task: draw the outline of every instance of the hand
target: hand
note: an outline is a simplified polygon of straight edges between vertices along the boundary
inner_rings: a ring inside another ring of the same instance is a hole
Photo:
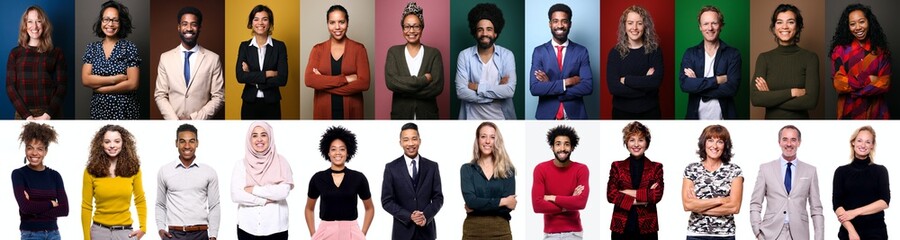
[[[564,84],[567,86],[572,86],[576,85],[581,82],[579,81],[581,80],[580,76],[575,76],[568,78],[564,79]]]
[[[253,188],[253,186],[249,186],[244,188],[245,192],[250,193],[252,194]]]
[[[31,121],[36,120],[38,119],[30,115],[25,119]]]
[[[469,206],[465,205],[464,204],[464,208],[467,213],[473,212],[474,210],[467,207]]]
[[[509,76],[505,76],[501,78],[498,85],[504,85],[508,83],[509,81]]]
[[[478,83],[471,82],[469,83],[468,84],[468,89],[475,91],[479,90],[478,89]]]
[[[549,77],[546,74],[546,73],[541,70],[536,70],[534,73],[535,76],[538,81],[543,82],[549,81]]]
[[[130,238],[135,237],[137,239],[141,239],[145,234],[142,230],[138,229],[132,232],[127,236]]]
[[[161,239],[173,238],[173,235],[166,231],[167,230],[161,229],[160,229],[158,233]]]
[[[41,116],[35,117],[34,116],[33,120],[50,120],[51,118],[49,114],[45,113],[44,112]]]
[[[651,185],[650,189],[656,189],[658,187],[659,183],[653,183],[655,184]]]
[[[193,119],[189,116],[185,115],[181,115],[177,117],[180,119],[178,120],[191,120]]]
[[[26,192],[28,191],[23,191],[25,199],[28,200],[30,200],[30,197],[28,193]]]
[[[351,83],[357,80],[358,80],[358,75],[356,74],[352,74],[350,75],[346,75],[345,77],[348,83]]]
[[[792,88],[791,91],[791,96],[794,97],[800,97],[805,95],[806,93],[805,89],[801,88]]]
[[[426,81],[430,82],[432,79],[432,75],[430,73],[426,73],[425,76]]]
[[[849,240],[859,240],[861,239],[859,235],[857,234],[859,233],[853,232],[852,233],[848,233],[848,236]]]
[[[769,91],[766,80],[764,78],[760,77],[756,77],[755,80],[755,85],[758,91],[765,92],[765,91]]]
[[[247,63],[246,62],[242,62],[242,70],[245,72],[249,72],[249,67]]]
[[[655,68],[652,68],[652,67],[647,71],[646,76],[648,76],[653,75],[655,71]]]
[[[695,73],[692,69],[688,68],[685,68],[683,71],[686,76],[690,78],[696,78],[696,74]]]
[[[577,196],[581,195],[584,189],[584,186],[582,185],[578,185],[575,189],[572,196]]]
[[[517,204],[516,195],[511,195],[500,199],[500,206],[504,206],[512,210],[513,210],[516,208]]]
[[[50,200],[52,205],[52,207],[58,207],[59,205],[57,200]]]
[[[411,218],[417,226],[424,226],[426,223],[426,219],[423,212],[419,211],[413,211]]]
[[[322,75],[317,68],[313,68],[313,73],[316,75]]]
[[[627,189],[618,191],[629,196],[633,198],[636,198],[636,190],[631,189]]]
[[[726,83],[728,80],[727,75],[718,75],[720,76],[716,76],[716,80],[717,84],[721,85],[722,84]]]
[[[123,74],[117,74],[119,75],[115,75],[116,79],[114,84],[119,84],[117,83],[123,82],[127,80],[128,80],[127,75]]]
[[[555,202],[556,196],[554,195],[545,195],[544,198],[545,201],[551,202]]]
[[[869,75],[869,78],[870,82],[876,82],[878,80],[878,76],[873,75]]]
[[[266,78],[277,77],[278,75],[277,71],[272,70],[269,70],[265,71],[265,76]]]
[[[840,214],[838,214],[838,218],[839,222],[843,223],[843,222],[852,220],[853,219],[860,214],[855,210],[847,210]]]
[[[624,85],[625,83],[625,77],[621,77],[620,79],[620,83]]]

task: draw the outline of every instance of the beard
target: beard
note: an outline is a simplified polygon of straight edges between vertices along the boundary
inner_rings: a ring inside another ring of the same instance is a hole
[[[563,150],[561,150],[554,153],[554,156],[556,160],[562,163],[566,163],[570,161],[570,155],[571,151]],[[565,157],[561,157],[560,155],[565,153]]]
[[[553,29],[551,32],[552,36],[553,34],[554,39],[558,40],[559,42],[563,42],[567,41],[569,30],[567,29],[563,29],[559,28],[557,29]],[[556,33],[556,30],[561,30],[559,29],[563,30],[563,33],[559,34]]]
[[[199,35],[199,31],[184,31],[179,34],[179,36],[180,40],[187,45],[193,47],[197,45],[197,43]],[[185,33],[186,35],[188,33],[193,34],[193,38],[189,38],[185,37]]]
[[[496,40],[497,39],[489,36],[480,36],[482,37],[478,38],[478,47],[481,49],[486,49],[492,47]],[[489,40],[486,44],[484,41],[480,41],[485,38],[489,39]]]

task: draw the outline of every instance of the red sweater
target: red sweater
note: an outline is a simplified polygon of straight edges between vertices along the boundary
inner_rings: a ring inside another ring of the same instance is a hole
[[[582,231],[580,216],[578,211],[584,209],[589,195],[589,171],[586,165],[577,162],[573,162],[568,166],[563,168],[559,168],[554,165],[553,160],[549,160],[537,165],[534,170],[532,192],[531,196],[534,212],[544,214],[544,233],[578,232]],[[584,188],[581,194],[577,196],[572,196],[577,185],[582,185]],[[555,195],[556,199],[553,203],[543,199],[545,195]]]

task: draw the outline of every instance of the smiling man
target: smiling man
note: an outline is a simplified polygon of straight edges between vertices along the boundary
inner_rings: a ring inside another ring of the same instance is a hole
[[[704,6],[698,16],[699,29],[704,40],[699,44],[686,50],[683,56],[681,67],[679,73],[681,90],[689,94],[686,119],[716,120],[737,118],[737,114],[734,99],[740,84],[742,59],[739,50],[728,45],[720,39],[720,34],[725,24],[724,16],[719,9],[714,6]]]
[[[515,64],[515,57],[512,51],[495,44],[504,27],[505,23],[502,12],[495,4],[487,3],[482,3],[475,6],[468,14],[468,27],[477,44],[461,51],[458,56],[455,83],[456,92],[460,102],[459,119],[496,120],[508,120],[517,118],[513,99],[517,82]]]
[[[588,117],[584,104],[583,97],[591,94],[593,89],[593,77],[588,52],[585,47],[569,40],[568,36],[572,25],[572,11],[570,7],[564,4],[555,4],[548,10],[549,25],[553,39],[534,48],[531,70],[530,83],[531,95],[540,97],[535,115],[535,119],[584,119]]]
[[[160,112],[165,120],[200,120],[212,118],[224,107],[224,83],[221,63],[217,54],[198,45],[198,39],[200,35],[203,17],[199,9],[192,7],[183,7],[177,15],[177,28],[181,42],[176,48],[161,54],[156,82],[155,99]]]
[[[533,206],[535,213],[544,214],[544,239],[563,239],[567,240],[584,238],[579,211],[584,209],[589,195],[589,171],[585,164],[574,162],[570,159],[572,153],[579,142],[579,137],[572,127],[561,125],[549,130],[547,134],[547,140],[554,155],[554,159],[539,164],[534,168],[532,190],[531,194]]]
[[[423,239],[437,239],[436,224],[434,218],[441,208],[444,201],[438,164],[435,162],[421,156],[418,151],[421,142],[417,125],[413,123],[406,123],[401,128],[399,144],[404,151],[403,155],[385,165],[382,189],[382,205],[386,212],[392,215],[393,221],[392,239],[396,240]]]

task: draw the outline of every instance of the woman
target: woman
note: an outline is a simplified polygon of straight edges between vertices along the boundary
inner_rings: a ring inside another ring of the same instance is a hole
[[[723,125],[710,125],[704,129],[698,140],[698,155],[702,161],[689,164],[684,171],[684,177],[681,197],[685,211],[691,211],[687,232],[687,240],[735,240],[736,230],[734,214],[739,213],[742,199],[743,181],[742,171],[739,166],[730,162],[732,156],[732,142],[729,132]]]
[[[636,121],[628,124],[622,131],[623,135],[623,145],[630,153],[629,157],[621,161],[616,161],[611,164],[609,179],[607,185],[607,200],[614,204],[614,208],[610,227],[611,233],[611,239],[616,240],[653,240],[657,239],[659,230],[656,204],[662,199],[664,187],[663,176],[663,165],[650,160],[645,156],[645,152],[649,146],[651,138],[649,128]]]
[[[349,169],[345,165],[355,156],[357,149],[357,143],[355,134],[340,126],[328,128],[319,143],[319,149],[322,156],[331,163],[330,167],[313,175],[309,183],[307,204],[305,210],[305,218],[311,238],[315,240],[322,239],[350,239],[357,240],[365,238],[374,217],[374,208],[367,178],[360,172]],[[358,217],[357,206],[357,197],[362,200],[365,210],[364,222],[361,229],[356,221]],[[314,215],[316,203],[320,196],[322,200],[319,216],[321,221],[317,230],[314,226]]]
[[[251,11],[248,17],[247,28],[251,29],[252,39],[240,43],[236,65],[236,77],[238,82],[245,85],[242,93],[241,119],[281,119],[281,98],[280,87],[286,86],[288,74],[288,60],[286,47],[284,42],[272,38],[272,32],[274,28],[274,16],[271,9],[264,5],[257,5]]]
[[[750,100],[754,106],[766,108],[765,119],[806,119],[810,117],[808,111],[816,107],[819,93],[819,64],[817,54],[804,49],[797,46],[803,27],[803,18],[798,8],[789,4],[780,4],[772,14],[769,30],[773,35],[778,46],[774,49],[760,54],[757,59],[755,72],[754,87],[750,87]]]
[[[305,86],[315,89],[313,112],[313,119],[362,119],[364,115],[364,101],[362,92],[368,90],[370,78],[369,65],[366,49],[364,45],[350,39],[346,36],[349,25],[349,16],[346,8],[340,5],[333,5],[328,9],[326,17],[330,39],[315,45],[311,50],[305,71]]]
[[[515,177],[516,171],[505,148],[502,136],[496,124],[489,122],[482,122],[476,130],[476,136],[473,146],[473,157],[469,163],[463,164],[460,170],[461,187],[467,216],[463,224],[463,239],[504,239],[511,240],[512,236],[509,222],[511,218],[510,212],[516,208],[517,202],[515,192]]]
[[[285,158],[277,152],[274,140],[274,134],[272,127],[267,122],[253,122],[248,129],[245,145],[245,154],[244,158],[236,162],[232,175],[231,190],[232,200],[238,205],[237,216],[238,222],[237,236],[239,240],[267,239],[280,240],[288,240],[288,222],[289,211],[286,199],[293,187],[292,171],[289,164]]]
[[[607,60],[607,85],[613,97],[612,119],[660,119],[659,87],[662,81],[664,71],[662,51],[659,47],[659,40],[654,27],[653,21],[649,13],[642,7],[634,5],[625,10],[620,18],[617,42],[616,46],[610,50]]]
[[[125,38],[131,33],[133,29],[129,12],[127,7],[117,1],[111,0],[102,4],[100,13],[93,27],[94,33],[103,40],[87,44],[83,58],[82,77],[83,86],[93,89],[93,94],[91,100],[91,119],[101,119],[105,120],[120,119],[138,119],[140,115],[140,108],[137,98],[136,90],[139,84],[139,67],[141,60],[136,45]]]
[[[388,50],[385,65],[385,82],[388,88],[393,92],[391,114],[391,119],[439,119],[439,108],[435,98],[442,93],[444,84],[442,58],[439,49],[424,45],[420,42],[425,25],[422,8],[414,2],[409,2],[402,14],[401,27],[406,44],[393,46]]]
[[[82,207],[81,216],[84,238],[96,240],[142,238],[146,231],[146,221],[147,211],[139,160],[133,135],[126,129],[118,125],[106,125],[95,134],[91,142],[89,158],[83,175],[82,194]],[[139,220],[139,229],[132,230],[131,196],[133,197]]]
[[[8,96],[15,109],[15,119],[48,120],[54,117],[59,118],[61,113],[60,109],[65,96],[66,84],[66,61],[61,49],[53,45],[52,36],[53,27],[44,10],[38,6],[34,5],[26,9],[22,16],[19,28],[18,45],[10,51],[7,67],[7,76],[6,83]]]
[[[21,239],[26,240],[60,240],[60,234],[58,230],[57,218],[67,216],[69,211],[68,201],[62,178],[58,172],[44,165],[43,160],[47,153],[48,147],[51,142],[57,142],[57,133],[50,125],[30,122],[24,126],[19,138],[20,143],[25,145],[25,159],[26,165],[13,171],[11,175],[14,195],[19,207]]]
[[[876,137],[874,129],[867,125],[854,131],[850,141],[852,163],[836,168],[833,180],[833,207],[841,226],[837,237],[842,240],[877,239],[888,239],[884,210],[888,208],[890,199],[889,178],[887,169],[884,165],[873,164],[876,144]]]
[[[847,6],[843,12],[836,28],[831,44],[831,58],[833,74],[833,86],[838,93],[837,114],[838,119],[889,119],[888,105],[883,96],[889,91],[891,70],[890,59],[890,53],[885,34],[876,17],[869,6],[857,3]]]

